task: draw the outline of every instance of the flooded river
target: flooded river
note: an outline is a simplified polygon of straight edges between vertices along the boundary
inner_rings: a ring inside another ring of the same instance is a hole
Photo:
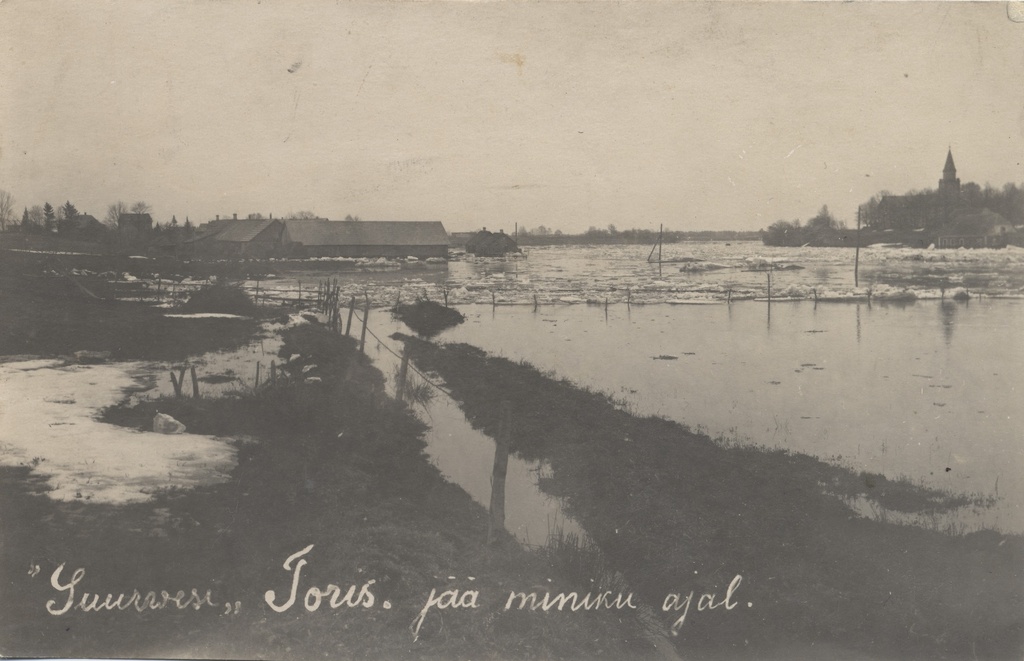
[[[293,299],[314,295],[317,278],[335,277],[345,296],[366,294],[376,307],[423,296],[442,301],[444,294],[467,315],[466,323],[439,336],[438,341],[466,342],[609,393],[632,412],[665,416],[725,441],[790,449],[847,466],[954,492],[997,498],[995,507],[955,514],[964,530],[983,526],[1024,533],[1024,441],[1018,403],[1024,384],[1024,345],[1017,336],[1024,323],[1024,250],[939,251],[873,248],[862,251],[859,288],[852,283],[852,251],[840,249],[772,249],[752,243],[666,245],[663,258],[681,260],[661,265],[646,263],[647,246],[533,248],[526,259],[457,261],[444,268],[362,273],[294,272],[261,282],[262,292]],[[43,416],[31,415],[3,435],[5,463],[22,464],[52,462],[47,468],[60,497],[115,501],[143,498],[150,489],[219,479],[233,460],[225,442],[195,438],[192,446],[138,462],[138,471],[124,470],[114,450],[108,474],[91,476],[85,465],[57,467],[58,445],[51,454],[20,444],[19,431],[37,421],[57,444],[63,428],[93,429],[92,412],[117,398],[107,389],[98,401],[85,400],[80,387],[102,381],[112,388],[140,388],[142,374],[151,373],[151,395],[171,393],[165,365],[73,368],[42,365],[5,366],[4,381],[23,389],[40,388]],[[440,394],[420,414],[429,425],[428,454],[444,473],[485,506],[489,501],[494,442],[470,426],[456,404]],[[509,466],[507,526],[524,542],[542,543],[552,528],[578,529],[536,485],[545,467],[513,459]],[[273,324],[248,348],[196,360],[201,377],[222,377],[200,384],[204,394],[254,386],[257,362],[265,375],[278,347]],[[390,377],[398,360],[382,346],[401,347],[386,336],[405,327],[378,308],[371,312],[370,328],[383,342],[370,341],[367,351]],[[773,304],[767,305],[767,273],[749,268],[763,263],[803,268],[773,271]],[[112,490],[116,472],[141,477],[129,493]],[[176,475],[202,454],[201,464]]]

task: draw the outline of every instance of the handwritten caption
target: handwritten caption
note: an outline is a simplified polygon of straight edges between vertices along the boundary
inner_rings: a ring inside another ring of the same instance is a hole
[[[237,615],[242,607],[241,601],[220,603],[214,600],[212,589],[194,588],[172,592],[165,590],[144,592],[138,589],[116,594],[84,591],[79,586],[86,577],[86,568],[76,568],[67,579],[64,572],[66,563],[61,563],[50,576],[50,585],[61,596],[46,601],[45,608],[50,615],[61,616],[74,611],[89,612],[133,610],[140,613],[147,611],[202,609],[216,610],[222,615]],[[263,601],[273,612],[280,613],[301,609],[311,613],[319,610],[392,608],[391,601],[378,599],[374,592],[375,578],[342,586],[331,582],[324,587],[303,585],[302,571],[309,563],[306,557],[315,547],[311,544],[285,558],[282,567],[291,576],[288,589],[280,593],[272,588],[265,591]],[[609,610],[638,610],[638,604],[632,592],[594,591],[583,593],[574,591],[554,593],[541,587],[522,591],[510,590],[501,607],[503,611],[570,612]],[[738,573],[730,582],[722,597],[710,592],[698,593],[694,590],[666,593],[660,609],[674,618],[670,627],[671,635],[678,635],[693,607],[698,612],[719,610],[732,611],[740,604],[736,598],[743,579]],[[480,590],[459,587],[452,589],[433,588],[409,628],[414,640],[418,639],[424,621],[431,611],[480,609]],[[39,565],[31,564],[29,574],[32,578],[40,572]]]

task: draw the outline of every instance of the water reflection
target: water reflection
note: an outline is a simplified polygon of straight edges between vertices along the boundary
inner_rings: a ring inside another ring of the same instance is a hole
[[[660,415],[734,440],[795,450],[861,470],[880,473],[959,493],[991,494],[997,473],[1001,500],[994,510],[980,514],[978,520],[1014,531],[1024,530],[1024,456],[1020,451],[1017,393],[1024,389],[1024,375],[1005,366],[1023,361],[1024,344],[1001,342],[1008,330],[1024,324],[1024,302],[995,300],[982,308],[948,307],[938,301],[909,304],[821,304],[814,310],[812,301],[772,303],[770,327],[760,302],[699,306],[639,306],[629,312],[627,324],[610,314],[609,323],[595,326],[589,306],[547,306],[541,316],[526,309],[504,306],[493,323],[480,307],[462,306],[469,322],[442,335],[442,341],[466,342],[513,360],[526,360],[539,368],[615,395],[639,415]],[[956,350],[947,339],[955,322],[960,346],[971,350]],[[651,360],[660,355],[677,356],[677,360]]]
[[[480,430],[473,428],[456,402],[444,394],[437,392],[429,401],[413,406],[413,410],[429,427],[425,434],[427,455],[444,476],[464,489],[474,500],[489,510],[495,501],[493,477],[496,463],[502,458],[498,443]],[[547,467],[538,461],[525,461],[513,454],[507,457],[503,495],[504,528],[525,545],[544,545],[552,532],[558,530],[585,538],[585,533],[576,521],[566,515],[559,500],[542,492],[539,485]],[[376,366],[387,376],[389,393],[396,394],[397,376],[401,370],[401,361],[394,355],[401,352],[401,347],[395,341],[391,347],[393,353],[379,344],[372,356]],[[409,332],[403,325],[381,314],[374,324],[374,332],[383,339],[396,331]],[[530,312],[526,318],[536,317]]]
[[[957,303],[952,301],[940,301],[939,310],[943,334],[946,345],[951,345],[957,313]]]

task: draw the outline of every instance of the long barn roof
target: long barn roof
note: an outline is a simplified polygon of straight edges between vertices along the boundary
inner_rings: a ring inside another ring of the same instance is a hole
[[[271,219],[247,219],[243,220],[223,220],[212,228],[212,238],[218,241],[237,242],[250,242],[270,226],[281,221]]]
[[[316,219],[290,219],[285,221],[287,240],[307,246],[348,245],[378,246],[389,245],[427,246],[448,245],[448,236],[441,222],[435,221],[335,221]]]

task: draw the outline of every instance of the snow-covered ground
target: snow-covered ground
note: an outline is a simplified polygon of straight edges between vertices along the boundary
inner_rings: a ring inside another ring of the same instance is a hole
[[[97,411],[124,398],[126,390],[138,386],[135,374],[146,368],[140,364],[65,365],[63,361],[49,359],[0,363],[0,466],[30,466],[34,472],[46,478],[50,498],[67,501],[76,499],[111,504],[145,501],[157,490],[210,484],[225,480],[235,461],[236,450],[227,440],[188,433],[170,435],[138,431],[96,421]]]

